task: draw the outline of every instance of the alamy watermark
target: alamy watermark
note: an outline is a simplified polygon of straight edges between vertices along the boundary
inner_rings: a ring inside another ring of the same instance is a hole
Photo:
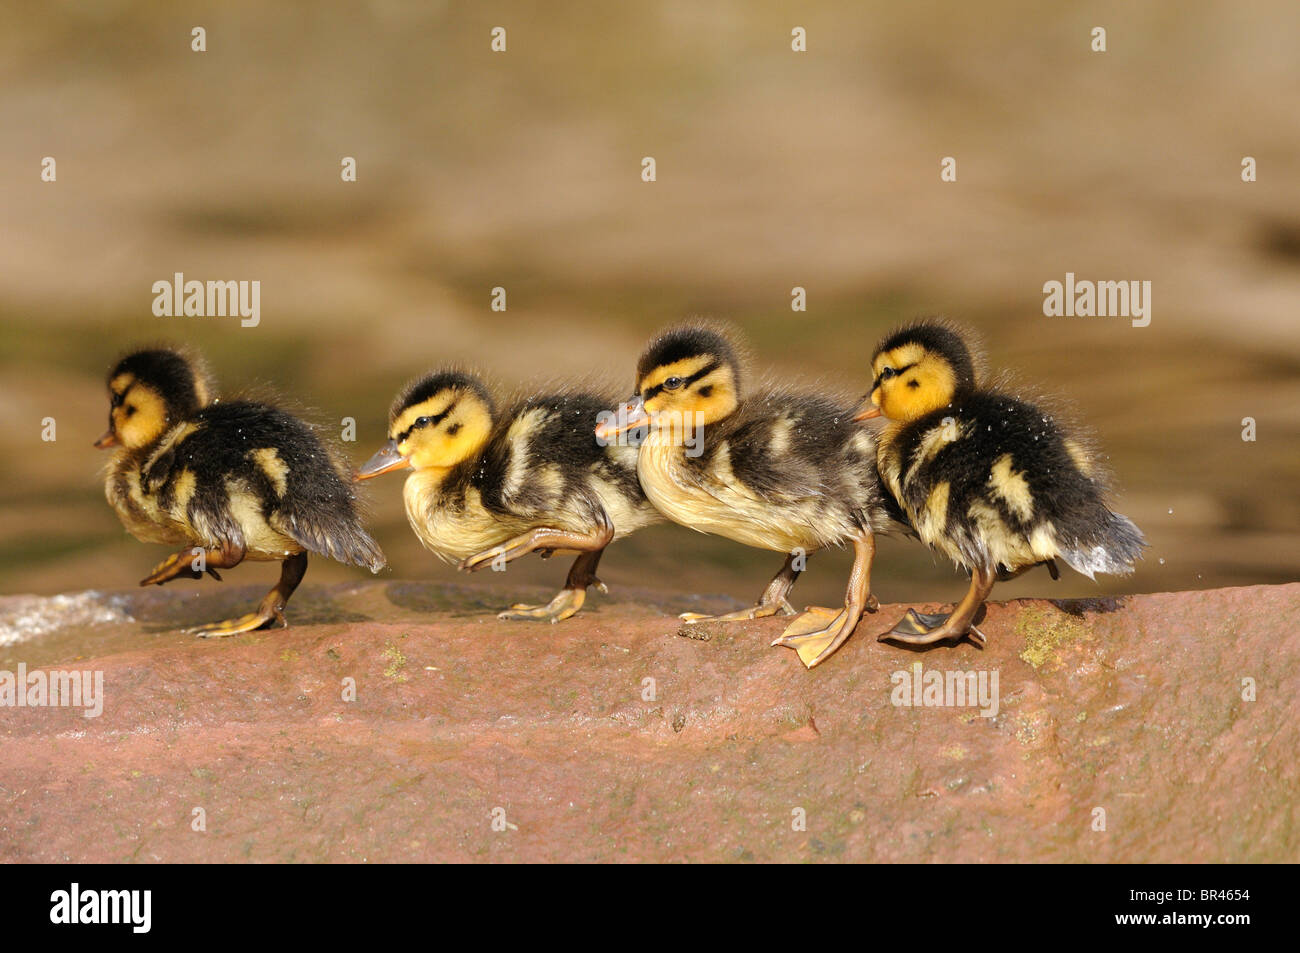
[[[77,882],[72,882],[69,890],[56,890],[51,895],[50,923],[61,925],[90,924],[129,924],[135,934],[148,933],[151,928],[151,889],[115,890],[83,890]]]
[[[211,317],[239,316],[241,327],[256,327],[260,322],[260,280],[211,280],[207,281],[185,280],[183,272],[176,272],[171,281],[160,280],[153,283],[152,290],[155,296],[152,307],[153,315],[161,317],[184,316]]]
[[[1129,317],[1133,327],[1147,327],[1151,321],[1151,281],[1126,280],[1108,281],[1076,280],[1074,272],[1066,272],[1065,281],[1049,280],[1043,286],[1044,299],[1043,310],[1044,316],[1115,317]]]
[[[685,447],[687,457],[699,457],[704,451],[704,424],[699,414],[692,412],[664,411],[648,417],[630,412],[625,404],[616,411],[602,411],[597,414],[597,445],[602,446],[624,446],[639,447],[648,437],[651,426],[663,436],[662,444]]]
[[[892,673],[890,679],[894,687],[891,692],[890,703],[897,707],[978,707],[981,717],[994,718],[999,710],[999,670],[924,670],[921,662],[914,662],[910,670],[899,670]]]
[[[84,708],[83,715],[89,719],[102,715],[104,700],[104,678],[102,670],[87,671],[79,670],[28,671],[25,663],[19,662],[16,672],[0,669],[0,707],[65,707]]]

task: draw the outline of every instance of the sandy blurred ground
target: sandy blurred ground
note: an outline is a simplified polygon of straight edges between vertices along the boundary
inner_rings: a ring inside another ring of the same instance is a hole
[[[1300,6],[1278,3],[822,4],[806,10],[775,3],[527,4],[142,4],[99,2],[4,5],[0,46],[0,506],[0,593],[130,586],[164,553],[128,538],[103,500],[93,439],[106,423],[103,371],[119,352],[142,341],[189,341],[203,348],[228,392],[267,382],[329,423],[356,418],[358,462],[382,441],[387,402],[409,376],[446,362],[472,363],[511,388],[594,375],[623,390],[643,341],[662,324],[696,313],[732,320],[747,331],[762,370],[857,395],[873,342],[895,322],[941,312],[979,329],[994,365],[1069,398],[1100,436],[1119,479],[1118,506],[1144,528],[1153,546],[1133,579],[1025,578],[996,590],[999,597],[1193,588],[1299,579],[1300,291]],[[601,566],[607,582],[755,597],[779,559],[668,526],[619,543]],[[260,280],[262,324],[245,330],[233,319],[153,317],[151,284],[179,270],[191,278]],[[1044,318],[1042,285],[1070,271],[1082,278],[1153,281],[1153,323],[1144,329],[1117,318]],[[883,601],[957,597],[963,583],[915,542],[882,544],[875,580]],[[452,579],[406,528],[397,478],[369,487],[376,530],[397,577]],[[839,599],[848,559],[842,553],[814,560],[796,602]],[[564,568],[534,560],[511,567],[521,580],[559,582]],[[353,578],[356,572],[317,559],[307,582]],[[958,158],[958,182],[940,182],[940,157]],[[1090,52],[1089,30],[1107,27],[1109,52]],[[508,52],[489,51],[491,27],[507,27]],[[341,157],[357,157],[359,181],[340,182]],[[807,28],[808,53],[790,52],[791,27]],[[1242,156],[1257,157],[1259,182],[1240,181]],[[208,52],[190,52],[191,27],[206,27]],[[793,286],[808,288],[808,312],[789,310]],[[57,158],[58,183],[40,182],[40,160]],[[508,312],[489,310],[491,288],[507,288]],[[657,158],[658,182],[640,181],[644,155]],[[275,576],[264,566],[236,573],[243,584]],[[40,441],[45,416],[57,419],[57,442]],[[1257,442],[1240,439],[1244,416],[1257,420]]]

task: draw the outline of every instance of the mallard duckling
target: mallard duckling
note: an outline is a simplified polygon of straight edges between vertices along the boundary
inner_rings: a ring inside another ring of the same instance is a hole
[[[926,615],[909,610],[901,623],[879,637],[916,645],[969,638],[982,645],[986,638],[971,624],[995,581],[1045,563],[1055,578],[1058,557],[1091,579],[1095,573],[1130,573],[1146,541],[1131,520],[1108,509],[1106,476],[1081,435],[1073,434],[1044,409],[993,388],[978,385],[972,352],[961,334],[946,323],[930,320],[906,326],[887,337],[872,354],[872,386],[857,419],[862,420],[882,415],[892,422],[879,436],[879,471],[923,541],[971,573],[970,590],[950,615]]]
[[[599,413],[609,405],[606,398],[576,391],[526,398],[499,412],[484,382],[469,373],[445,369],[415,381],[398,396],[390,409],[389,440],[359,471],[358,480],[392,471],[411,468],[403,490],[409,524],[426,548],[467,572],[499,567],[534,550],[546,558],[558,550],[578,553],[562,589],[547,605],[517,604],[497,615],[502,619],[559,622],[582,608],[588,585],[608,592],[595,573],[605,548],[613,541],[660,519],[636,481],[634,448],[599,446],[592,431]]]
[[[636,395],[603,423],[597,434],[607,441],[622,433],[644,430],[636,465],[641,483],[651,502],[669,519],[701,532],[721,535],[750,546],[786,553],[784,564],[752,608],[711,617],[686,612],[681,618],[688,623],[745,620],[795,612],[786,599],[809,555],[825,547],[853,544],[855,559],[842,610],[811,607],[790,624],[773,644],[794,648],[809,669],[825,660],[850,636],[864,612],[877,606],[869,585],[875,534],[891,527],[890,511],[877,481],[874,437],[853,422],[853,407],[818,395],[771,389],[745,395],[742,365],[735,344],[719,329],[693,324],[672,328],[650,343],[636,368]]]
[[[219,569],[233,568],[245,559],[283,561],[280,580],[252,614],[188,630],[202,637],[226,636],[284,622],[284,606],[304,576],[310,551],[377,572],[386,564],[381,550],[360,525],[350,484],[341,467],[307,424],[280,409],[246,400],[209,401],[211,387],[199,362],[171,349],[141,350],[122,359],[107,376],[111,404],[108,430],[95,443],[96,448],[117,448],[106,470],[106,496],[129,532],[140,540],[185,547],[159,564],[140,585],[161,584],[177,578],[201,578],[205,572],[220,580]]]

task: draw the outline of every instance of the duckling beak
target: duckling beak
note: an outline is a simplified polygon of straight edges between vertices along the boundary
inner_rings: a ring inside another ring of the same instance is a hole
[[[872,402],[869,396],[864,399],[858,411],[853,418],[854,421],[864,421],[882,416],[882,411]]]
[[[650,418],[645,408],[643,399],[638,395],[629,399],[612,412],[602,412],[595,433],[598,441],[606,442],[619,435],[645,424]]]
[[[402,456],[398,450],[395,440],[390,440],[363,465],[359,468],[355,477],[355,483],[367,479],[392,471],[412,467],[409,458]]]
[[[109,429],[93,442],[93,446],[98,449],[107,449],[118,445],[118,441],[113,430]]]

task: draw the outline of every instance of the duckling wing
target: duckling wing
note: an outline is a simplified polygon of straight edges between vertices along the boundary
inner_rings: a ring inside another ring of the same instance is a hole
[[[272,554],[288,539],[304,549],[377,572],[387,563],[379,547],[362,527],[351,487],[340,471],[340,466],[309,425],[284,411],[252,402],[237,401],[212,405],[197,414],[195,431],[176,448],[176,460],[195,476],[195,488],[188,505],[192,520],[208,537],[231,538],[237,533],[252,548]]]
[[[865,506],[878,497],[874,458],[875,452],[871,435],[851,422],[852,410],[819,397],[773,393],[754,398],[747,404],[731,427],[703,428],[703,451],[698,466],[691,467],[702,487],[716,486],[780,506],[835,497]]]
[[[611,406],[611,401],[596,396],[573,393],[533,397],[515,406],[503,419],[488,446],[476,477],[485,506],[519,517],[558,521],[581,528],[600,528],[610,522],[609,509],[621,512],[638,506],[649,509],[635,474],[635,451],[631,448],[606,448],[599,445],[594,432],[599,413]],[[605,493],[616,495],[610,508],[603,497]]]
[[[206,478],[201,485],[193,458],[197,447],[201,459],[212,457],[212,451],[204,451],[198,444],[183,444],[198,429],[191,421],[173,426],[151,449],[116,460],[107,477],[106,493],[127,529],[140,540],[169,544],[202,544],[212,549],[227,541],[233,548],[243,550],[244,540],[240,527],[230,519],[223,487],[218,495],[210,492]]]
[[[684,508],[689,525],[703,526],[744,541],[759,540],[769,548],[838,545],[865,526],[882,532],[892,525],[880,495],[875,466],[874,443],[869,433],[852,422],[850,410],[818,397],[773,394],[742,409],[733,419],[704,429],[700,455],[681,454],[674,469],[674,478],[697,493],[697,502]],[[701,498],[713,501],[706,508],[699,505]]]
[[[1012,570],[1060,555],[1078,571],[1091,577],[1095,572],[1130,572],[1144,540],[1130,520],[1111,512],[1106,503],[1106,479],[1081,440],[1069,434],[1051,415],[1029,403],[992,391],[974,394],[905,426],[885,465],[928,543],[940,543],[966,565],[1000,565]]]

